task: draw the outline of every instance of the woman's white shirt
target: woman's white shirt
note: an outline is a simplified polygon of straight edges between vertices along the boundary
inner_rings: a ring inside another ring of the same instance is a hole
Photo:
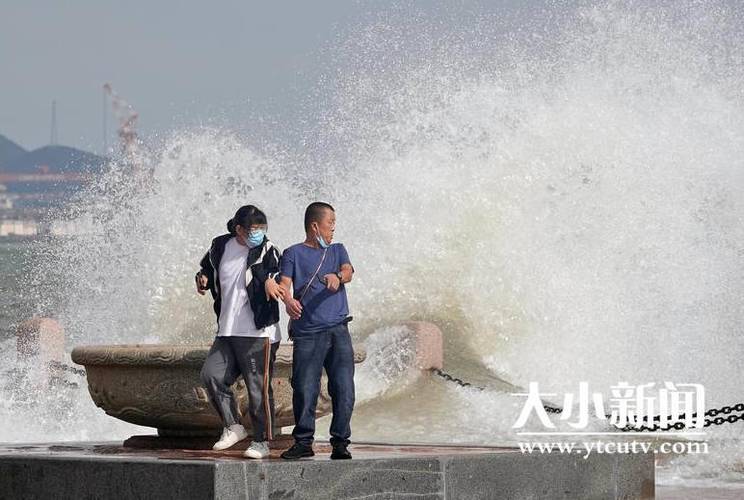
[[[232,237],[226,244],[222,258],[219,265],[219,274],[221,301],[218,336],[266,337],[270,338],[272,343],[279,341],[281,337],[277,323],[262,329],[256,329],[253,312],[250,305],[246,284],[247,259],[250,248],[237,242],[236,237]]]

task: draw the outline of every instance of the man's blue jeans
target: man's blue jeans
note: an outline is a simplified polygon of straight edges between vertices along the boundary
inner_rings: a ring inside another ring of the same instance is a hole
[[[331,444],[342,443],[348,445],[351,433],[350,422],[355,400],[354,378],[354,357],[352,344],[347,324],[342,323],[327,330],[313,333],[305,333],[297,332],[293,334],[293,354],[291,383],[293,390],[293,410],[295,421],[293,436],[297,443],[309,446],[313,444],[315,428],[315,414],[320,388],[322,369],[325,368],[328,378],[328,389],[332,402],[333,415],[330,428]]]

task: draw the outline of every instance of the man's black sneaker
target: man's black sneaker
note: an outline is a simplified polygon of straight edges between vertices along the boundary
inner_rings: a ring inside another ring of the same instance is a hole
[[[350,459],[353,457],[348,450],[347,445],[340,443],[333,445],[332,453],[330,459]]]
[[[291,460],[297,459],[305,457],[311,457],[315,455],[311,446],[304,445],[302,444],[296,443],[281,454],[281,458]]]

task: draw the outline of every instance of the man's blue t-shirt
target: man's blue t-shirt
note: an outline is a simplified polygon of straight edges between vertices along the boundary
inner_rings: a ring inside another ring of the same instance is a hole
[[[292,329],[294,333],[313,333],[328,329],[341,323],[349,315],[347,296],[345,287],[342,283],[335,293],[327,289],[323,277],[327,274],[333,274],[339,271],[342,264],[351,264],[345,247],[340,243],[334,243],[329,246],[323,263],[316,276],[309,285],[306,291],[304,289],[320,264],[324,252],[323,248],[314,248],[301,243],[289,247],[283,252],[280,264],[281,275],[291,278],[293,282],[294,298],[299,300],[303,293],[301,317],[297,320],[292,321]]]

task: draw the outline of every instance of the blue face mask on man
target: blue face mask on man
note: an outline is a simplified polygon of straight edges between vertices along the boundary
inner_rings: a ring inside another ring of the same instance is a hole
[[[322,249],[327,249],[330,245],[325,240],[316,227],[316,232],[317,232],[316,236],[316,240]]]
[[[246,242],[250,248],[255,247],[259,245],[263,242],[265,236],[265,232],[261,229],[257,229],[249,231]]]
[[[329,247],[329,245],[324,239],[322,236],[318,235],[316,238],[317,242],[318,242],[321,248],[325,249]]]

